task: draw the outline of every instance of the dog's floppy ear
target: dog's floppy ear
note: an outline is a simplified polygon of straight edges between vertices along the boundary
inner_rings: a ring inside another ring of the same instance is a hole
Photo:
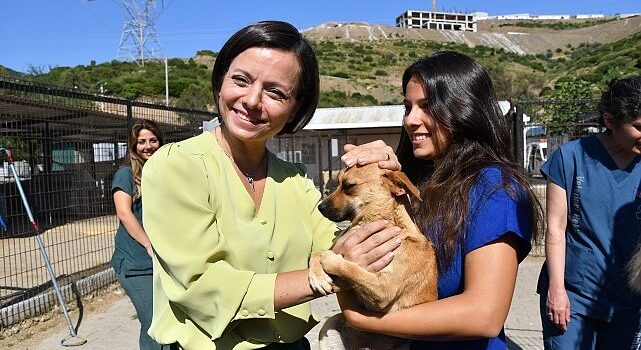
[[[418,188],[412,184],[406,174],[400,171],[387,171],[383,176],[391,181],[391,191],[394,195],[399,196],[407,194],[412,196],[421,201],[420,192]]]

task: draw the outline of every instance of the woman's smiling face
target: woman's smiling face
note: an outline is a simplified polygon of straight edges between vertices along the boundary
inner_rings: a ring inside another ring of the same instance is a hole
[[[246,50],[237,56],[232,62],[225,76],[221,86],[219,97],[219,110],[225,126],[235,138],[245,140],[266,140],[278,134],[283,128],[295,115],[298,105],[296,94],[301,70],[298,60],[293,53],[275,49],[254,47]]]
[[[449,144],[449,139],[443,127],[431,116],[427,103],[427,95],[422,83],[417,77],[412,77],[407,84],[404,101],[405,109],[405,114],[403,120],[403,125],[412,143],[414,156],[421,159],[438,159]]]
[[[151,131],[147,129],[141,129],[138,135],[136,145],[136,152],[139,157],[145,161],[149,159],[155,152],[160,146],[160,142],[157,136]]]

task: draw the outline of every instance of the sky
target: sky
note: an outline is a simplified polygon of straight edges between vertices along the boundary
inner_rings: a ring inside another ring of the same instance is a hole
[[[198,50],[211,50],[217,52],[231,34],[245,26],[260,20],[275,19],[290,22],[300,31],[327,22],[364,22],[394,26],[396,17],[407,10],[431,10],[432,2],[428,0],[269,0],[157,0],[156,30],[164,56],[185,58],[193,57]],[[0,65],[22,72],[28,72],[32,70],[47,71],[53,67],[88,65],[93,61],[101,63],[116,59],[125,21],[125,17],[121,0],[0,0]],[[438,11],[474,12],[481,11],[493,15],[527,13],[534,15],[557,14],[599,14],[609,15],[641,12],[641,0],[598,1],[544,0],[514,1],[441,0],[436,3]]]

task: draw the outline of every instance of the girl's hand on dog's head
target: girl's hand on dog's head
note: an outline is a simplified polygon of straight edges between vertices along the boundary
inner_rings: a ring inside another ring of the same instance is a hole
[[[344,147],[345,154],[340,158],[347,167],[350,167],[356,165],[364,165],[377,162],[380,168],[392,170],[401,170],[401,165],[392,148],[386,144],[381,140],[371,142],[361,145],[346,144]]]

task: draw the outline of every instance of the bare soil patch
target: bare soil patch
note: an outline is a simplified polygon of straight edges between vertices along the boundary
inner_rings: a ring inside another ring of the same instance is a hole
[[[66,332],[68,328],[63,313],[58,305],[54,310],[48,312],[37,317],[31,318],[7,328],[0,329],[0,349],[15,350],[27,350],[32,349],[43,340],[57,333]],[[112,304],[126,296],[124,292],[118,283],[114,283],[105,288],[88,295],[82,297],[81,301],[82,309],[82,318],[87,319],[90,315],[103,313],[110,308]],[[78,324],[79,312],[78,306],[74,304],[67,304],[70,313],[70,317],[75,327]],[[82,321],[81,319],[79,335],[82,335]]]

